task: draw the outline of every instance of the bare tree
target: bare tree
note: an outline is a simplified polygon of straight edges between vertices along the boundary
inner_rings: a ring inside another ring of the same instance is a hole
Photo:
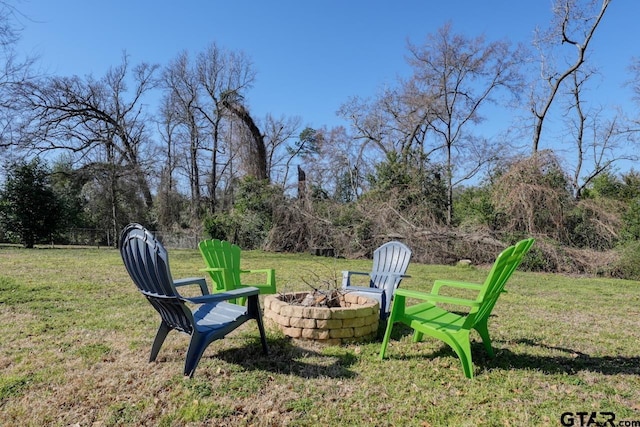
[[[400,162],[413,166],[412,170],[423,171],[429,161],[443,164],[448,192],[446,220],[449,225],[452,219],[454,187],[476,175],[484,165],[495,157],[496,147],[489,147],[488,141],[473,134],[473,127],[483,120],[481,113],[484,107],[496,102],[497,93],[517,94],[522,81],[519,71],[522,60],[519,49],[513,49],[504,41],[488,42],[482,37],[470,38],[454,33],[450,24],[446,24],[435,33],[427,37],[424,45],[408,44],[408,62],[413,70],[412,76],[397,87],[387,87],[373,100],[352,99],[343,105],[339,111],[340,115],[350,121],[355,138],[362,141],[358,159],[377,153],[378,160],[386,158],[390,152],[398,153]]]
[[[154,74],[156,66],[143,63],[129,70],[127,54],[123,54],[122,64],[109,70],[103,78],[96,80],[89,76],[85,80],[77,76],[67,77],[53,77],[23,85],[20,92],[23,107],[30,115],[20,130],[22,146],[37,151],[64,150],[76,153],[83,162],[89,162],[93,159],[99,162],[105,162],[110,174],[112,192],[117,191],[117,182],[123,175],[129,175],[135,182],[148,210],[153,204],[147,165],[149,159],[151,142],[147,129],[148,118],[143,110],[143,96],[156,85]],[[120,225],[114,204],[112,222],[115,234]],[[129,80],[134,82],[132,90],[128,87]],[[119,198],[112,194],[113,204]]]
[[[424,97],[417,103],[418,97],[411,93],[412,88],[402,84],[397,87],[386,87],[372,99],[364,99],[354,96],[340,107],[338,114],[350,122],[353,137],[360,142],[358,156],[359,160],[371,162],[385,158],[389,152],[399,153],[405,161],[409,162],[415,147],[419,147],[419,152],[423,148],[427,129],[430,121],[430,114],[427,109],[431,102]]]
[[[626,149],[620,145],[624,134],[622,130],[624,126],[620,114],[615,114],[609,118],[601,118],[605,108],[585,109],[583,97],[587,81],[593,74],[576,70],[570,77],[572,85],[570,92],[572,96],[569,108],[571,132],[575,143],[575,163],[570,181],[575,199],[580,199],[584,190],[600,174],[611,169],[612,165],[622,160],[636,161],[639,157],[631,150]]]
[[[452,221],[454,177],[458,170],[459,182],[471,178],[491,157],[484,156],[491,151],[485,148],[485,141],[473,135],[471,126],[482,121],[481,108],[487,104],[495,102],[495,96],[501,88],[515,93],[521,82],[519,72],[520,58],[516,51],[512,51],[508,43],[500,41],[486,42],[482,36],[471,39],[461,35],[454,34],[450,24],[446,24],[434,34],[428,36],[424,46],[409,44],[409,62],[414,71],[413,76],[406,84],[409,105],[415,105],[414,111],[424,110],[422,114],[428,121],[428,129],[434,133],[433,149],[444,153],[444,162],[448,192],[447,224]],[[473,159],[473,164],[464,166],[463,158]]]
[[[169,64],[164,70],[162,80],[165,91],[165,104],[170,104],[175,112],[171,118],[176,121],[181,136],[180,141],[185,141],[184,148],[187,162],[186,168],[190,190],[191,210],[191,218],[195,219],[200,217],[200,212],[202,201],[201,189],[200,152],[203,148],[205,136],[200,108],[200,88],[197,76],[190,64],[188,55],[184,50],[173,60]]]
[[[222,102],[231,94],[236,97],[242,97],[247,90],[251,88],[255,80],[255,72],[251,61],[243,52],[235,52],[224,49],[213,42],[207,49],[198,55],[196,62],[196,72],[204,94],[198,108],[208,124],[211,144],[208,148],[211,152],[211,160],[209,177],[210,211],[215,213],[217,201],[216,191],[222,178],[222,172],[230,166],[230,155],[224,156],[225,151],[230,152],[223,139],[226,130],[225,123],[229,124],[229,115]]]
[[[316,194],[321,194],[341,202],[355,201],[364,191],[364,178],[367,173],[373,172],[373,166],[362,161],[358,154],[359,148],[355,139],[347,133],[343,126],[329,128],[324,127],[317,129],[307,127],[299,135],[297,140],[287,146],[287,154],[286,167],[287,171],[295,165],[298,169],[298,177],[303,176],[305,181],[305,185],[313,188]],[[298,187],[298,194],[302,193]]]
[[[27,56],[23,57],[14,49],[20,37],[21,29],[18,25],[19,20],[25,18],[18,9],[7,1],[0,1],[0,150],[15,144],[18,137],[15,133],[22,115],[20,99],[23,85],[33,81],[36,77],[34,69],[36,58]]]
[[[630,87],[632,91],[632,99],[640,106],[640,57],[633,57],[629,66],[629,70],[631,74],[631,78],[626,82],[626,86]],[[632,138],[640,132],[640,115],[630,118],[630,124],[629,128],[625,129],[625,133]]]
[[[286,188],[288,177],[290,164],[293,158],[300,152],[300,148],[292,150],[287,143],[295,137],[299,130],[301,122],[301,118],[297,116],[287,118],[283,117],[276,119],[271,114],[267,114],[263,124],[267,154],[267,171],[271,181],[280,182],[283,188]],[[279,173],[280,177],[275,176]]]
[[[388,120],[387,113],[383,108],[383,102],[376,100],[372,101],[355,96],[351,98],[340,107],[338,114],[350,122],[353,133],[355,138],[361,141],[361,153],[363,153],[367,148],[385,154],[390,151],[395,151],[396,147],[393,142],[389,129],[394,125]]]
[[[563,83],[584,64],[588,47],[609,5],[612,0],[589,0],[585,5],[581,5],[579,0],[555,0],[553,8],[554,17],[549,30],[542,32],[538,32],[534,43],[538,49],[540,56],[540,82],[543,87],[535,87],[531,96],[531,111],[534,116],[534,129],[532,150],[534,154],[538,151],[544,123],[550,109],[554,102]],[[561,47],[574,48],[574,61],[569,60],[570,55],[564,56],[564,61],[557,61],[571,64],[564,70],[557,70],[558,65],[553,58],[554,51]]]
[[[166,68],[163,75],[163,81],[166,101],[178,112],[170,117],[176,124],[175,130],[177,147],[182,147],[186,161],[185,168],[190,186],[192,218],[199,219],[205,208],[212,213],[219,209],[219,194],[224,194],[232,183],[235,175],[233,160],[237,153],[243,153],[242,147],[253,148],[253,144],[244,144],[244,141],[253,141],[256,135],[262,136],[241,101],[244,92],[252,86],[255,76],[251,61],[244,54],[226,50],[213,43],[191,60],[186,52],[180,53]],[[250,129],[249,138],[238,139],[238,135],[244,135],[243,128]],[[252,164],[253,158],[249,154],[247,164]],[[203,192],[206,187],[208,191],[208,199]],[[242,142],[236,147],[232,146],[238,141]],[[264,172],[264,164],[260,169]]]
[[[174,175],[181,161],[181,157],[177,151],[177,142],[180,138],[179,133],[180,122],[178,109],[172,101],[170,97],[164,97],[160,107],[158,122],[158,133],[163,142],[164,164],[162,168],[157,194],[158,194],[157,202],[158,218],[159,225],[165,229],[169,229],[179,216],[181,206],[174,202],[179,196],[177,181]]]

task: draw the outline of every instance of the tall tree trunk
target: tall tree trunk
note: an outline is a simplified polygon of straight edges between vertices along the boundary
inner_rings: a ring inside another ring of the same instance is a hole
[[[446,172],[447,176],[447,212],[446,221],[448,226],[452,225],[453,209],[453,169],[452,160],[451,145],[449,142],[447,145],[447,168]]]
[[[219,140],[220,116],[218,115],[213,126],[213,135],[212,158],[211,170],[210,197],[210,213],[215,213],[217,208],[217,199],[216,192],[218,184],[217,166],[218,158],[217,159],[219,144]]]
[[[251,152],[253,155],[251,159],[251,172],[256,179],[261,180],[269,179],[267,172],[267,151],[263,136],[249,113],[243,105],[230,102],[226,99],[222,101],[223,106],[233,113],[248,129],[252,137],[252,143]]]
[[[113,145],[109,143],[107,146],[108,170],[109,191],[110,205],[110,218],[111,222],[110,226],[114,236],[118,236],[118,219],[117,196],[117,182],[118,178],[116,170],[114,150]],[[113,238],[113,243],[117,245],[117,238]]]
[[[200,214],[201,199],[199,173],[199,168],[197,160],[198,158],[198,145],[197,138],[192,131],[191,135],[190,148],[190,176],[191,196],[192,200],[191,205],[191,218],[194,219],[198,218]],[[192,126],[196,126],[193,123]]]

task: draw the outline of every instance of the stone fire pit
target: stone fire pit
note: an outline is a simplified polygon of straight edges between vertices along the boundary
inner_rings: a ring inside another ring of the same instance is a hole
[[[333,307],[306,305],[314,296],[308,292],[293,293],[272,295],[266,295],[264,302],[264,317],[267,324],[275,326],[291,338],[312,340],[322,343],[335,345],[345,342],[364,341],[374,338],[377,333],[379,321],[379,305],[377,301],[350,293],[341,294],[339,299]]]

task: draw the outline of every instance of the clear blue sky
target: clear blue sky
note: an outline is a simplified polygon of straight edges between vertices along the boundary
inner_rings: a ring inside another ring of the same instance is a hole
[[[132,65],[142,61],[165,65],[183,49],[196,54],[214,41],[221,47],[244,52],[254,61],[258,81],[248,95],[248,104],[255,117],[261,120],[267,112],[275,116],[301,116],[304,124],[314,127],[341,124],[334,112],[352,95],[371,97],[384,83],[394,83],[396,77],[409,75],[405,59],[407,39],[417,44],[450,20],[455,32],[473,36],[485,34],[489,40],[508,39],[514,42],[529,42],[536,26],[546,27],[551,16],[551,0],[399,0],[391,1],[367,0],[236,0],[232,1],[200,0],[167,1],[163,0],[20,0],[16,5],[30,20],[23,20],[24,30],[20,46],[24,52],[40,55],[42,65],[48,72],[60,75],[103,76],[109,67],[120,64],[123,49],[128,52]],[[626,69],[632,56],[640,56],[640,0],[613,0],[593,43],[594,57],[604,76],[597,95],[603,104],[627,104],[631,95],[620,86],[629,76]]]

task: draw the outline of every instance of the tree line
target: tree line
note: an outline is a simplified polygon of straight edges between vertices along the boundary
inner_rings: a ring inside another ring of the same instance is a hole
[[[64,242],[71,228],[107,229],[112,237],[130,221],[141,222],[153,229],[179,233],[188,230],[197,234],[231,240],[245,247],[295,252],[330,246],[343,256],[369,255],[381,242],[395,237],[413,245],[418,259],[427,262],[451,262],[464,257],[480,263],[492,259],[493,250],[524,235],[536,235],[541,242],[528,260],[532,269],[584,271],[604,273],[604,261],[593,263],[589,251],[617,254],[617,261],[637,239],[638,174],[632,169],[619,173],[620,162],[637,160],[638,118],[607,106],[593,106],[588,90],[597,84],[598,68],[589,58],[590,45],[610,5],[610,0],[555,0],[552,21],[525,46],[455,32],[453,23],[446,23],[419,43],[408,43],[405,54],[412,73],[372,95],[346,96],[337,113],[349,126],[311,128],[302,126],[302,117],[255,116],[246,100],[257,79],[253,62],[244,53],[229,50],[214,42],[201,52],[181,51],[168,64],[131,63],[127,54],[101,77],[36,75],[37,59],[22,59],[14,47],[19,33],[12,24],[15,9],[7,2],[0,2],[0,34],[4,72],[0,81],[1,146],[6,174],[0,195],[0,239],[32,245],[41,241]],[[509,117],[509,127],[489,139],[481,130],[492,114]],[[640,60],[629,57],[629,94],[640,96]],[[559,132],[547,125],[551,117],[563,123]],[[620,267],[610,268],[605,273],[628,276]],[[557,145],[554,131],[570,136]],[[25,207],[29,194],[39,209]],[[47,212],[48,223],[38,220],[38,211]]]

